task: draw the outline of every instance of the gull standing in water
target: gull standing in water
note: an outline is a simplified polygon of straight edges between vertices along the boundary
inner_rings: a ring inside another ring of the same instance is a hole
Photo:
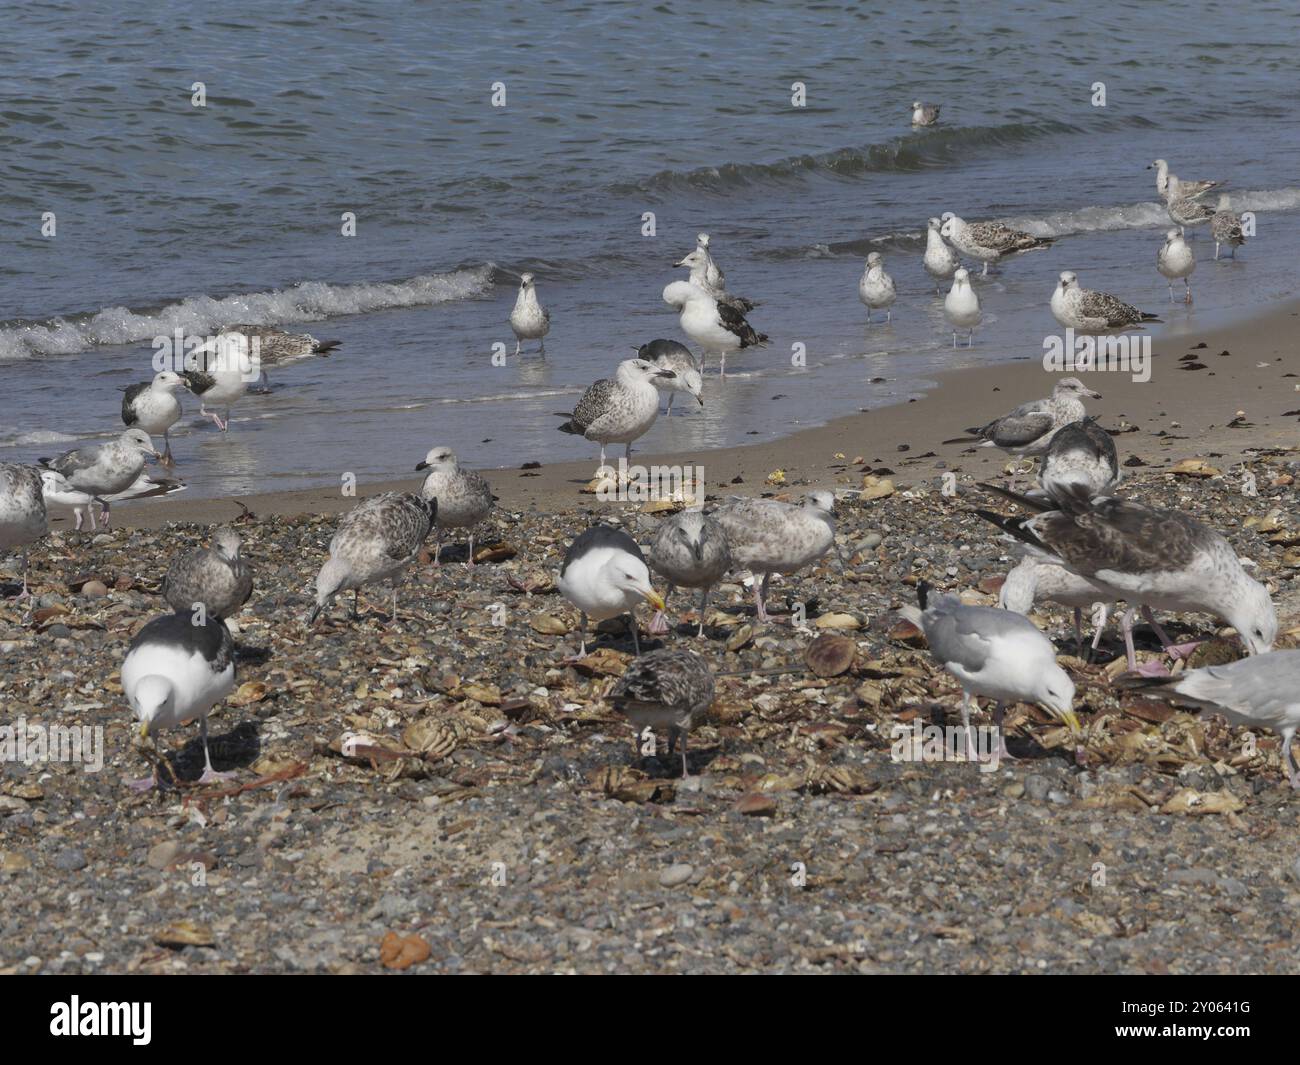
[[[1231,210],[1229,195],[1220,194],[1215,213],[1211,221],[1211,230],[1215,243],[1215,260],[1219,258],[1220,245],[1225,244],[1231,248],[1230,256],[1235,259],[1236,248],[1247,242],[1243,230],[1243,218]]]
[[[997,262],[1002,256],[1047,248],[1054,243],[1054,238],[1038,237],[997,222],[968,223],[951,212],[946,212],[943,216],[940,232],[958,251],[983,262],[982,276],[987,275],[989,264]]]
[[[638,347],[637,358],[676,375],[671,378],[654,377],[652,382],[659,391],[668,393],[668,400],[664,415],[669,417],[676,393],[681,392],[694,397],[699,405],[703,407],[702,389],[703,383],[699,364],[686,346],[676,341],[665,339],[657,339]]]
[[[658,528],[650,546],[649,565],[669,581],[664,597],[665,604],[676,587],[699,588],[701,592],[697,637],[703,636],[707,604],[710,592],[731,566],[732,562],[726,534],[720,523],[699,509],[689,509],[663,521]],[[659,610],[647,630],[652,634],[666,634],[668,627],[664,610]]]
[[[712,283],[708,280],[710,267],[716,276],[722,276],[705,250],[698,248],[673,265],[690,269],[689,281],[704,290],[720,304],[727,306],[742,315],[753,310],[756,305],[752,300],[728,293],[722,285]]]
[[[544,337],[549,333],[550,323],[550,315],[548,310],[541,306],[536,293],[534,274],[526,272],[520,275],[520,285],[515,305],[509,317],[509,321],[517,339],[515,355],[520,355],[523,340],[539,340],[539,354],[545,356]]]
[[[940,105],[930,104],[919,101],[913,101],[911,107],[911,122],[914,127],[925,127],[934,125],[938,123],[941,109]]]
[[[1157,159],[1146,168],[1156,170],[1156,187],[1159,195],[1166,203],[1182,198],[1195,199],[1220,186],[1223,182],[1213,181],[1183,181],[1170,172],[1166,159]]]
[[[721,356],[721,375],[725,377],[725,360],[728,353],[767,342],[767,336],[756,332],[739,312],[726,304],[720,303],[705,290],[689,282],[679,281],[669,284],[663,291],[663,300],[679,312],[679,322],[683,331],[700,347],[703,357],[710,351]]]
[[[635,608],[643,599],[662,612],[665,602],[651,586],[649,571],[640,548],[626,532],[610,526],[597,525],[584,530],[567,550],[561,566],[557,587],[563,597],[581,612],[579,658],[586,655],[585,638],[588,618],[601,621],[627,613],[635,652],[640,654]]]
[[[940,231],[942,224],[940,219],[931,217],[928,221],[926,240],[926,247],[923,259],[924,268],[935,282],[936,294],[941,294],[941,282],[950,280],[960,266],[960,259],[943,238]]]
[[[1211,221],[1215,212],[1214,208],[1193,198],[1185,197],[1169,201],[1167,205],[1167,212],[1172,222],[1179,227],[1180,234],[1184,232],[1186,228],[1202,225]]]
[[[725,291],[725,275],[712,256],[710,250],[710,235],[702,232],[697,235],[697,246],[696,251],[704,261],[703,279],[705,283],[704,287]]]
[[[437,536],[434,565],[440,564],[440,552],[445,528],[469,528],[468,565],[474,567],[474,530],[493,508],[495,498],[487,481],[478,473],[461,467],[455,453],[450,447],[439,446],[430,450],[423,461],[415,466],[416,471],[428,470],[421,489],[421,497],[436,500],[437,510],[435,525]]]
[[[19,599],[29,598],[27,577],[28,567],[28,545],[43,537],[48,531],[46,503],[42,487],[43,473],[37,467],[13,463],[0,463],[0,554],[15,548],[20,548],[22,563],[22,588]]]
[[[861,302],[868,308],[867,323],[871,324],[871,313],[877,309],[885,309],[887,313],[887,322],[892,322],[892,305],[896,299],[896,288],[892,278],[884,269],[882,256],[877,251],[867,255],[865,272],[859,282],[858,290]]]
[[[230,410],[246,393],[250,384],[261,376],[259,357],[252,355],[252,341],[242,333],[228,333],[219,335],[186,355],[185,368],[181,373],[189,388],[201,401],[200,415],[211,419],[221,432],[228,431]],[[209,403],[222,412],[208,410]]]
[[[718,509],[714,517],[725,533],[733,564],[750,570],[752,574],[757,619],[765,624],[769,619],[766,606],[769,581],[772,573],[791,574],[819,559],[834,547],[833,492],[817,489],[806,494],[802,506],[774,500],[738,498]]]
[[[86,493],[101,506],[100,516],[105,529],[110,526],[110,506],[106,497],[122,492],[135,484],[148,458],[158,459],[162,457],[155,449],[147,433],[137,428],[124,431],[117,440],[101,445],[68,451],[54,459],[44,458],[39,460],[41,465],[60,474],[71,488]]]
[[[607,697],[613,708],[628,718],[636,730],[636,748],[639,755],[641,736],[649,729],[667,729],[669,734],[668,755],[672,756],[677,740],[681,743],[682,779],[688,778],[687,753],[687,736],[696,717],[702,716],[713,702],[715,690],[713,675],[705,659],[695,651],[664,648],[653,651],[632,660]]]
[[[1173,290],[1173,281],[1183,279],[1185,286],[1184,302],[1189,305],[1192,301],[1189,279],[1195,268],[1195,257],[1190,247],[1183,238],[1178,230],[1172,229],[1167,231],[1165,242],[1157,253],[1157,268],[1160,274],[1167,279],[1171,304],[1175,300]]]
[[[973,332],[983,319],[979,299],[969,280],[969,272],[962,267],[955,271],[952,286],[944,299],[944,310],[946,318],[953,328],[953,348],[957,348],[957,333],[961,328],[968,331],[968,347],[973,346]]]
[[[415,558],[433,526],[438,510],[438,503],[406,492],[388,492],[364,500],[342,516],[329,546],[329,557],[317,575],[315,605],[307,620],[311,625],[338,593],[349,589],[354,591],[352,617],[357,618],[359,587],[389,579],[392,583],[392,621],[397,620],[397,587],[400,576]]]
[[[1059,284],[1053,291],[1050,302],[1050,309],[1058,323],[1077,332],[1094,333],[1127,328],[1161,320],[1155,315],[1144,312],[1110,294],[1080,287],[1075,273],[1066,270],[1059,275]]]
[[[1161,677],[1120,677],[1116,682],[1120,687],[1138,689],[1142,695],[1155,697],[1222,716],[1231,724],[1250,728],[1265,727],[1281,736],[1281,756],[1291,787],[1300,791],[1300,771],[1290,749],[1300,723],[1300,650],[1281,650],[1225,664],[1187,670],[1176,675]]]
[[[263,390],[268,390],[270,385],[266,370],[314,356],[326,357],[342,344],[339,340],[319,340],[308,333],[291,333],[274,327],[245,324],[239,324],[222,328],[221,334],[240,334],[257,353]]]
[[[164,438],[163,462],[167,465],[173,465],[168,431],[182,417],[182,407],[175,391],[186,384],[185,379],[173,371],[165,370],[156,374],[151,382],[134,384],[125,388],[121,411],[122,420],[128,428],[137,427],[152,436],[161,433]]]
[[[613,443],[626,444],[625,456],[629,461],[632,451],[631,444],[651,428],[659,413],[659,393],[653,382],[657,379],[672,379],[676,374],[640,359],[631,359],[621,362],[613,379],[600,379],[589,386],[572,412],[556,414],[568,420],[557,429],[570,434],[579,435],[601,445],[600,468],[606,467],[606,445]]]

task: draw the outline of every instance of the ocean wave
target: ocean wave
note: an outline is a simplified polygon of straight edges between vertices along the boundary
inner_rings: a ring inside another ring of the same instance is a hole
[[[309,280],[280,290],[217,297],[195,296],[151,310],[134,311],[122,306],[40,322],[11,322],[0,325],[0,362],[79,353],[97,346],[139,343],[180,330],[187,336],[205,336],[233,324],[285,326],[387,309],[465,300],[490,292],[498,268],[489,263],[477,267],[424,275],[394,282],[337,284]]]

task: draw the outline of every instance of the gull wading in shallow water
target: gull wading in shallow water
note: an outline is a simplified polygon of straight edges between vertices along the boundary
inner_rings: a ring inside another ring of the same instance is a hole
[[[266,370],[314,356],[326,357],[342,344],[339,340],[319,340],[309,333],[291,333],[274,327],[244,324],[225,327],[221,331],[221,335],[240,334],[250,346],[250,350],[256,350],[261,373],[260,378],[263,390],[269,389],[270,383]]]
[[[942,224],[940,219],[932,217],[928,220],[926,238],[926,247],[923,258],[923,267],[935,282],[936,295],[942,293],[941,282],[950,280],[960,266],[960,259],[952,249],[944,240],[940,232]]]
[[[868,308],[867,321],[870,325],[872,311],[883,309],[887,311],[887,322],[892,321],[892,305],[896,299],[896,291],[894,281],[884,269],[882,256],[877,251],[867,255],[865,272],[859,282],[858,288],[860,300]]]
[[[1108,293],[1081,288],[1074,272],[1066,271],[1059,274],[1059,282],[1051,297],[1050,309],[1058,323],[1077,332],[1094,333],[1128,328],[1162,321],[1155,315],[1144,312]]]
[[[765,343],[768,339],[766,335],[755,332],[742,314],[726,304],[720,303],[705,290],[689,282],[679,281],[669,284],[663,291],[663,300],[678,311],[681,329],[702,349],[702,365],[708,353],[712,352],[721,356],[721,375],[725,377],[725,361],[728,353]]]
[[[110,506],[106,498],[130,488],[141,474],[147,458],[161,459],[147,433],[137,428],[124,431],[118,439],[107,444],[71,450],[54,459],[42,458],[39,464],[60,474],[71,488],[86,493],[101,506],[100,516],[105,529],[110,525]]]
[[[640,346],[637,350],[637,358],[673,373],[673,377],[667,378],[656,376],[651,381],[659,391],[668,393],[668,400],[664,415],[670,415],[675,395],[680,392],[693,397],[701,407],[705,404],[702,395],[703,381],[699,364],[686,346],[674,340],[657,339]]]
[[[1167,206],[1167,212],[1172,222],[1179,227],[1180,236],[1186,228],[1199,226],[1211,221],[1215,213],[1214,208],[1197,200],[1184,197],[1180,199],[1170,201]]]
[[[558,429],[563,432],[576,435],[600,444],[600,468],[606,468],[606,445],[613,443],[626,444],[625,457],[630,460],[632,451],[631,444],[645,434],[654,424],[659,412],[659,392],[653,382],[657,379],[667,380],[676,377],[673,372],[640,359],[631,359],[621,362],[613,379],[600,379],[589,386],[571,413],[557,412],[556,416],[568,419]]]
[[[1171,229],[1167,231],[1165,242],[1157,253],[1157,268],[1160,274],[1166,278],[1171,302],[1175,301],[1173,286],[1174,281],[1181,279],[1185,285],[1184,302],[1189,305],[1192,301],[1189,278],[1195,269],[1195,258],[1192,250],[1177,230]]]
[[[246,393],[250,383],[260,376],[259,363],[253,358],[250,339],[242,333],[229,333],[220,335],[185,355],[185,370],[180,373],[190,390],[201,399],[200,415],[210,418],[221,432],[228,431],[230,410]],[[208,410],[209,404],[222,412]]]
[[[1034,236],[997,222],[968,223],[951,212],[943,214],[940,232],[958,251],[983,263],[982,275],[987,275],[989,263],[996,263],[1002,256],[1049,248],[1056,238]]]
[[[544,337],[548,334],[550,327],[550,313],[539,302],[536,292],[534,275],[528,271],[520,275],[520,285],[515,305],[509,317],[509,321],[517,339],[515,355],[520,355],[523,340],[539,340],[539,354],[545,355]]]
[[[185,380],[177,373],[168,370],[157,373],[151,382],[138,383],[125,388],[121,411],[123,423],[129,428],[138,428],[151,436],[162,433],[164,441],[163,463],[170,465],[172,457],[168,431],[182,416],[182,405],[175,393],[177,389],[186,386]]]
[[[1247,242],[1243,230],[1243,217],[1233,212],[1230,207],[1230,197],[1226,194],[1221,194],[1211,221],[1211,230],[1215,245],[1215,260],[1219,258],[1220,246],[1225,244],[1231,249],[1229,257],[1236,258],[1236,248]]]
[[[721,279],[721,272],[708,254],[706,242],[673,265],[680,267],[689,267],[689,282],[704,290],[720,304],[727,306],[742,315],[753,310],[756,305],[751,299],[727,293],[721,280],[709,281],[710,276]],[[707,234],[700,234],[701,238],[707,242]]]
[[[1183,181],[1170,172],[1166,159],[1157,159],[1146,168],[1156,170],[1156,187],[1159,195],[1166,203],[1179,199],[1195,199],[1220,186],[1223,182],[1213,181]]]
[[[627,614],[635,652],[640,654],[635,607],[644,600],[661,612],[665,602],[652,588],[648,569],[640,547],[625,531],[608,526],[596,524],[577,537],[566,553],[561,566],[557,587],[563,597],[581,612],[579,659],[586,655],[585,637],[588,619],[600,621]]]
[[[973,346],[973,332],[983,319],[978,296],[969,280],[969,274],[963,267],[955,271],[951,289],[945,297],[944,306],[945,317],[953,328],[953,348],[957,348],[957,335],[959,330],[966,330],[968,334],[968,347]]]

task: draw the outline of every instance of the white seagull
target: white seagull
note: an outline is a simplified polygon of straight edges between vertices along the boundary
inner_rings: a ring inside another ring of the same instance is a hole
[[[968,271],[963,268],[955,270],[952,286],[944,299],[944,314],[953,329],[953,349],[957,347],[957,331],[965,329],[968,333],[968,347],[973,346],[973,332],[983,319],[979,299],[970,282]]]
[[[938,123],[941,108],[940,105],[930,104],[919,101],[913,101],[911,107],[911,122],[914,127],[924,127],[934,125]]]
[[[928,221],[923,265],[926,271],[935,282],[936,295],[941,292],[940,282],[951,280],[960,265],[960,259],[943,238],[940,231],[942,224],[940,219],[931,217]]]
[[[585,637],[588,619],[601,621],[627,613],[635,652],[640,655],[635,608],[643,599],[662,612],[665,602],[651,586],[649,571],[640,548],[626,532],[609,526],[597,525],[589,528],[577,537],[564,556],[557,585],[562,596],[581,612],[579,658],[586,655]]]
[[[44,458],[39,460],[41,465],[60,474],[71,488],[86,493],[101,506],[100,516],[106,529],[110,524],[110,505],[107,499],[132,487],[142,473],[147,458],[158,459],[162,457],[155,449],[147,433],[137,427],[122,432],[117,440],[101,445],[71,450],[54,459]]]
[[[687,281],[678,281],[670,284],[663,291],[663,300],[679,312],[679,323],[682,329],[700,348],[705,358],[710,351],[721,356],[721,375],[725,377],[725,360],[728,353],[767,342],[767,336],[756,332],[738,311],[724,303],[720,303],[704,289]]]
[[[152,436],[161,433],[164,439],[163,461],[170,465],[172,459],[168,430],[182,417],[182,406],[176,394],[177,389],[186,386],[185,379],[173,371],[165,370],[156,374],[151,382],[134,384],[125,388],[121,412],[123,422],[128,428],[137,427]]]
[[[509,317],[509,321],[517,339],[515,355],[520,355],[523,340],[536,340],[540,341],[539,354],[545,355],[544,338],[548,333],[550,326],[550,315],[548,310],[541,306],[537,296],[534,276],[530,271],[520,275],[520,285],[515,305]]]
[[[1189,305],[1192,301],[1189,278],[1195,269],[1195,257],[1191,249],[1178,230],[1170,228],[1167,232],[1165,242],[1158,251],[1156,261],[1158,272],[1167,279],[1171,304],[1174,300],[1173,282],[1180,279],[1184,281],[1185,287],[1184,302]]]
[[[896,288],[892,278],[884,269],[882,256],[877,252],[872,252],[867,256],[865,271],[859,282],[858,288],[860,300],[868,309],[867,323],[871,324],[871,315],[874,310],[883,309],[887,310],[887,322],[892,321],[892,305],[896,299]]]

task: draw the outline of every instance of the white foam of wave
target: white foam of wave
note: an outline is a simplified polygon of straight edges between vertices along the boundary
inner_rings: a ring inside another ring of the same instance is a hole
[[[0,446],[10,446],[19,447],[63,443],[78,440],[78,436],[51,430],[37,430],[21,434],[10,441],[0,441]]]
[[[333,284],[306,281],[282,290],[220,297],[201,296],[188,298],[155,311],[136,312],[124,307],[110,307],[78,320],[56,319],[42,323],[16,325],[0,329],[0,362],[78,353],[96,346],[139,343],[180,330],[186,335],[205,336],[230,325],[244,324],[284,326],[387,309],[456,301],[481,295],[490,289],[494,265],[489,263],[477,268],[425,275],[390,283]]]
[[[1027,216],[1000,219],[1005,223],[1035,236],[1058,237],[1086,233],[1170,226],[1170,220],[1163,203],[1146,202],[1121,206],[1096,206],[1033,217]],[[1230,196],[1230,208],[1236,212],[1251,211],[1259,213],[1300,209],[1300,187],[1283,189],[1235,192],[1230,189],[1222,190]],[[1217,204],[1217,189],[1202,199],[1212,206]]]

